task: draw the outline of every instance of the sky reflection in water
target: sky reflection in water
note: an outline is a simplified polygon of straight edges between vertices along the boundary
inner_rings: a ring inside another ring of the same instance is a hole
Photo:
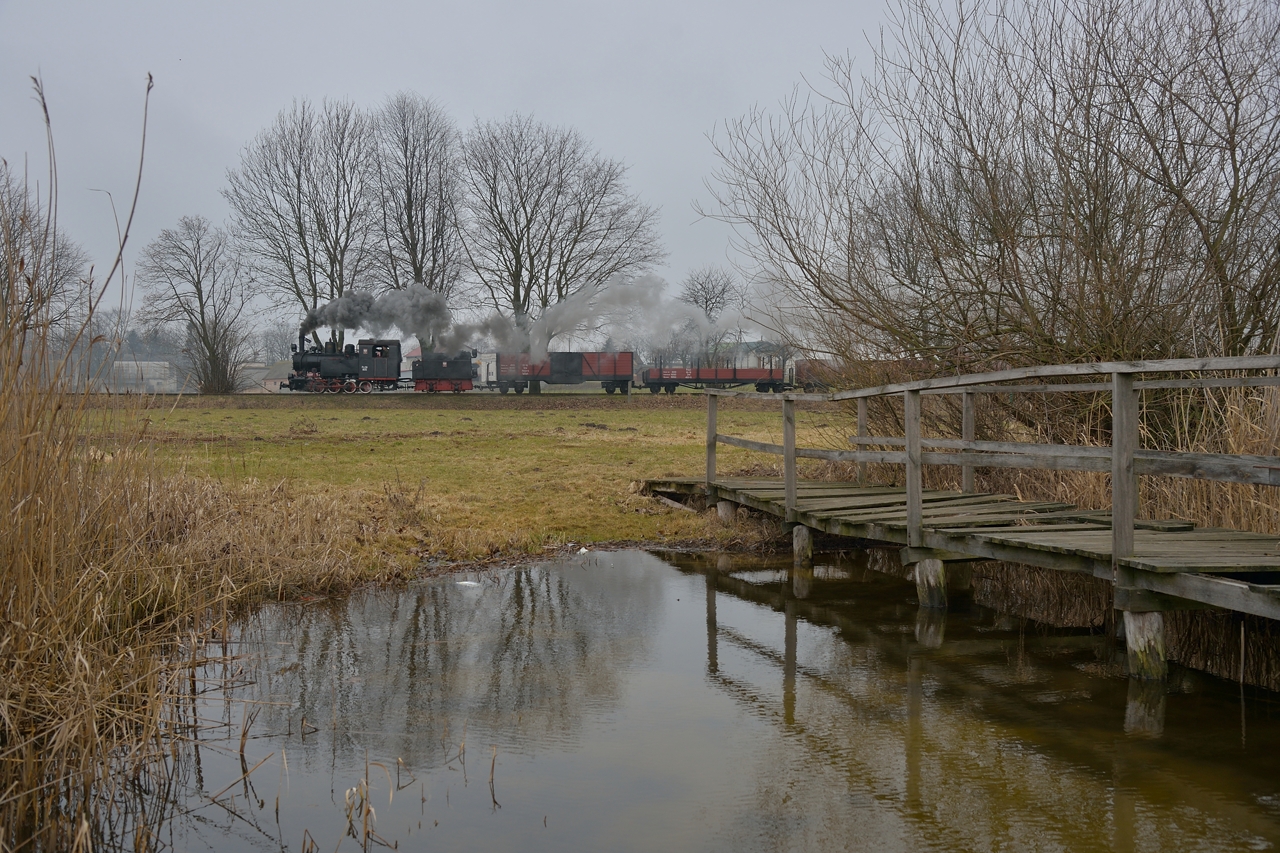
[[[1195,673],[1176,672],[1167,695],[1130,689],[1102,638],[1045,629],[977,608],[957,608],[942,619],[918,615],[911,585],[854,563],[825,560],[813,574],[793,575],[785,564],[688,557],[671,564],[640,552],[589,554],[565,564],[430,582],[317,603],[267,607],[242,626],[238,649],[247,685],[204,693],[201,716],[225,727],[206,730],[183,764],[189,794],[164,832],[178,850],[303,850],[305,837],[332,851],[348,829],[346,793],[367,778],[377,834],[405,850],[1181,850],[1271,849],[1280,839],[1279,723],[1273,694],[1247,693],[1244,720],[1236,687]],[[259,709],[240,763],[244,699]],[[268,754],[268,760],[212,803],[209,799]],[[360,850],[359,839],[347,836],[338,849]]]

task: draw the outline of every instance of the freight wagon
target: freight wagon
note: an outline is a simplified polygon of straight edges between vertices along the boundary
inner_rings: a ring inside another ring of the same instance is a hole
[[[476,387],[494,390],[504,394],[508,392],[523,393],[533,381],[556,385],[572,385],[598,380],[606,393],[629,393],[633,378],[633,352],[552,352],[540,361],[532,361],[528,353],[481,353],[476,358]]]
[[[655,394],[665,390],[669,394],[673,394],[678,386],[683,385],[698,388],[730,388],[753,384],[758,392],[780,392],[791,387],[783,368],[685,368],[658,367],[645,370],[640,375],[639,383]]]

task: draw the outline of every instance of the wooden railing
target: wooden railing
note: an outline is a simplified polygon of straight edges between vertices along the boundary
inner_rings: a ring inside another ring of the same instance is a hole
[[[974,492],[975,469],[985,467],[1111,472],[1112,560],[1132,556],[1138,503],[1137,475],[1144,474],[1248,484],[1280,485],[1280,457],[1141,450],[1138,394],[1141,390],[1280,386],[1280,376],[1196,377],[1145,380],[1137,377],[1156,374],[1269,371],[1280,369],[1280,355],[1037,366],[980,374],[943,377],[826,394],[785,393],[781,395],[707,389],[706,489],[709,496],[715,495],[716,449],[719,443],[783,457],[787,521],[796,521],[797,459],[808,458],[858,463],[858,483],[865,484],[868,463],[905,464],[908,545],[919,548],[923,541],[923,467],[930,464],[960,466],[963,492]],[[976,398],[978,394],[1111,392],[1112,446],[1103,447],[1020,442],[981,441],[976,439]],[[826,402],[856,400],[858,433],[848,439],[858,450],[834,450],[796,447],[795,404],[804,401]],[[720,434],[717,429],[718,398],[724,396],[781,399],[783,414],[783,445],[769,444]],[[961,395],[962,434],[959,439],[926,439],[921,436],[922,395]],[[867,401],[895,396],[903,397],[904,436],[869,436]],[[1109,377],[1106,382],[1042,381],[1031,384],[1027,380],[1074,380],[1089,376]]]

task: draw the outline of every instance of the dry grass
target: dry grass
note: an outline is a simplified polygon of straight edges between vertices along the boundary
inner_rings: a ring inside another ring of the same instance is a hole
[[[725,530],[704,515],[677,511],[631,491],[632,484],[645,478],[696,474],[704,459],[705,405],[685,405],[680,398],[640,396],[631,401],[599,394],[545,395],[541,400],[485,395],[379,395],[332,398],[313,396],[200,399],[146,412],[157,463],[169,470],[241,490],[247,483],[284,483],[289,494],[339,502],[365,525],[351,549],[365,563],[410,571],[423,559],[433,563],[535,555],[563,545],[626,541],[736,543],[738,534]],[[725,406],[723,418],[733,431],[767,439],[780,427],[776,405]],[[749,463],[753,454],[734,449],[721,455],[724,471]]]

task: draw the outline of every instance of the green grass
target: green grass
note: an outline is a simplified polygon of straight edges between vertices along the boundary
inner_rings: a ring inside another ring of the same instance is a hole
[[[471,559],[568,543],[718,539],[734,537],[706,516],[677,511],[634,493],[631,484],[644,478],[701,474],[705,457],[705,402],[700,398],[638,395],[634,398],[547,394],[539,398],[483,395],[199,398],[151,408],[149,430],[157,461],[172,471],[214,478],[230,486],[287,484],[290,493],[325,494],[376,520],[383,551],[457,559]],[[721,403],[720,432],[780,442],[781,421],[778,403]],[[776,460],[723,445],[719,450],[720,470],[733,471]]]

